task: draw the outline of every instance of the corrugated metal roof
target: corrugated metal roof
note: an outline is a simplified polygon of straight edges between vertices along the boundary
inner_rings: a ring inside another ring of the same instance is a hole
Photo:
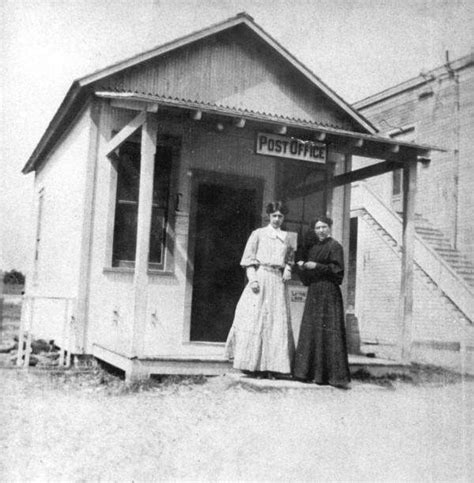
[[[308,120],[298,119],[263,112],[259,112],[216,104],[208,103],[196,100],[184,99],[170,97],[153,94],[118,90],[96,91],[95,95],[102,98],[115,99],[153,103],[164,106],[193,110],[198,110],[208,114],[228,116],[253,121],[266,122],[288,127],[299,128],[354,139],[359,139],[379,143],[386,145],[395,145],[402,146],[425,152],[432,150],[438,150],[443,151],[442,148],[409,142],[403,142],[386,136],[360,133],[359,132],[349,131],[339,127],[325,123],[320,123]]]
[[[136,91],[129,91],[121,89],[109,89],[104,91],[100,90],[94,92],[98,97],[120,99],[134,100],[150,102],[155,102],[164,105],[184,107],[200,110],[206,109],[216,113],[221,113],[230,116],[234,115],[237,117],[247,116],[249,119],[254,118],[259,120],[263,119],[282,122],[297,123],[321,127],[328,127],[338,129],[344,129],[343,127],[330,123],[320,122],[287,116],[231,106],[189,99],[174,97]]]

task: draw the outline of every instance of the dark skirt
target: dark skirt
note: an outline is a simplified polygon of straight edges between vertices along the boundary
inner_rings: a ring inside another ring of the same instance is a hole
[[[345,330],[343,305],[341,292],[338,284],[325,280],[321,280],[311,284],[308,288],[307,297],[303,315],[295,358],[294,371],[294,377],[302,380],[313,381],[318,384],[329,384],[335,386],[344,386],[350,382],[350,375],[348,361]]]

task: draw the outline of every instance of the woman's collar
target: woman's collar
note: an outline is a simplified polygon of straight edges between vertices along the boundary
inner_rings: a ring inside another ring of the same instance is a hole
[[[268,224],[267,228],[267,232],[270,237],[273,238],[277,238],[283,241],[284,241],[286,236],[286,232],[280,229],[281,228],[276,229],[270,224]]]
[[[331,238],[331,236],[330,235],[325,238],[326,239],[321,240],[318,238],[317,237],[317,242],[320,244],[324,244],[328,242]]]

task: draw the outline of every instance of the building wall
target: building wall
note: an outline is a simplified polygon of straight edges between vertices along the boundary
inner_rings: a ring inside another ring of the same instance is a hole
[[[438,146],[446,150],[445,152],[431,151],[431,163],[427,166],[419,165],[416,210],[442,231],[461,252],[474,262],[474,225],[471,212],[474,205],[474,144],[472,140],[472,134],[474,127],[474,63],[469,57],[460,62],[454,76],[450,75],[445,67],[436,69],[428,76],[430,80],[406,89],[400,89],[391,95],[372,102],[370,100],[358,102],[355,107],[384,133],[396,135],[399,128],[413,127],[415,130],[402,137],[419,143]],[[392,200],[391,192],[392,178],[391,173],[368,180],[369,186],[389,204]],[[354,165],[361,167],[372,162],[359,157]]]
[[[457,244],[462,251],[468,254],[469,258],[474,262],[474,224],[472,214],[472,208],[474,204],[474,142],[472,134],[474,130],[474,64],[460,72],[460,103],[459,126],[459,174],[458,219]]]
[[[175,227],[174,270],[172,274],[154,274],[149,276],[147,319],[145,334],[145,354],[150,355],[176,353],[202,353],[204,345],[182,344],[190,339],[188,334],[192,288],[189,278],[188,242],[189,234],[189,218],[192,170],[197,169],[217,171],[223,173],[258,177],[265,180],[263,198],[272,199],[275,176],[275,160],[254,155],[254,136],[252,132],[235,128],[222,134],[199,122],[185,121],[177,123],[160,120],[160,132],[181,137],[181,150],[177,191],[182,194],[179,213]],[[95,342],[126,354],[130,350],[133,315],[133,270],[110,268],[107,259],[108,244],[110,244],[110,225],[115,195],[113,188],[113,172],[110,161],[101,157],[99,161],[93,239],[90,292],[88,342],[86,349],[91,351],[91,344]],[[104,113],[110,113],[111,119],[104,128],[108,132],[118,129],[136,113],[124,110],[108,109]],[[222,347],[209,345],[205,350],[209,353],[221,354]]]
[[[363,248],[359,253],[357,264],[357,294],[355,312],[359,325],[360,337],[364,345],[364,352],[373,352],[382,357],[397,358],[399,354],[400,330],[400,302],[401,256],[371,224],[367,223],[365,217],[358,217],[358,246]],[[474,332],[463,316],[448,300],[441,296],[439,290],[419,268],[415,267],[413,318],[411,328],[411,338],[413,342],[412,356],[414,360],[443,365],[459,370],[463,364],[467,364],[462,351],[463,346],[471,347],[474,342]],[[474,367],[471,360],[469,370],[474,372]],[[472,352],[467,355],[472,358]]]
[[[73,126],[64,137],[62,142],[52,152],[45,164],[36,172],[34,188],[35,192],[35,203],[38,223],[34,236],[39,238],[37,245],[37,260],[33,253],[27,280],[26,295],[35,297],[35,305],[34,332],[41,336],[59,340],[65,315],[65,298],[77,298],[78,284],[81,267],[79,267],[84,207],[84,194],[86,165],[90,133],[90,108],[88,107],[81,112]],[[39,207],[41,197],[41,210]]]

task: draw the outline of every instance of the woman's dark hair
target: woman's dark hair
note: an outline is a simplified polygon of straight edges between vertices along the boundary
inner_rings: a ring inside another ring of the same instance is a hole
[[[331,228],[333,224],[333,220],[330,218],[326,216],[322,215],[318,215],[312,220],[310,226],[313,231],[317,222],[321,222],[326,224]]]
[[[266,213],[269,214],[273,213],[277,211],[278,211],[284,215],[287,215],[289,211],[285,204],[283,202],[279,201],[275,201],[267,204],[266,209]]]

